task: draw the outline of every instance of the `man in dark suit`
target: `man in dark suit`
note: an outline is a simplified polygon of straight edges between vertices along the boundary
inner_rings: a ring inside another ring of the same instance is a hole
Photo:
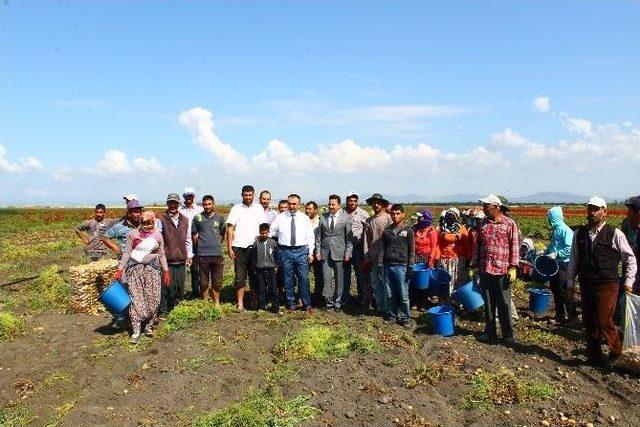
[[[315,244],[317,259],[322,260],[324,283],[323,295],[326,302],[327,308],[332,308],[336,311],[340,311],[344,287],[344,263],[350,260],[353,248],[351,222],[348,214],[341,209],[341,200],[339,195],[329,195],[328,211],[321,216]]]

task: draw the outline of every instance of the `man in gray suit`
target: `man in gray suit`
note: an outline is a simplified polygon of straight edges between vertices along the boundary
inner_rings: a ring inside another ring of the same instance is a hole
[[[322,260],[324,283],[323,295],[326,302],[327,308],[332,308],[336,311],[340,311],[344,287],[344,263],[350,260],[353,248],[351,222],[348,214],[342,210],[340,205],[341,201],[340,196],[334,194],[329,196],[328,211],[321,216],[316,237],[316,255],[318,260]]]

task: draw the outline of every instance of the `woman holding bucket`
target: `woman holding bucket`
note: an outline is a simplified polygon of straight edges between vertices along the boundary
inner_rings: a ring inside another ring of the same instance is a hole
[[[441,213],[437,245],[435,249],[435,255],[436,265],[448,272],[452,279],[449,285],[449,289],[448,296],[462,282],[467,280],[467,265],[469,257],[469,250],[468,231],[466,227],[460,223],[460,215],[458,209],[452,207],[446,210]]]
[[[140,227],[131,231],[127,237],[124,251],[114,278],[120,281],[125,279],[128,284],[131,301],[129,311],[133,332],[131,339],[131,343],[137,343],[140,336],[142,324],[145,323],[144,333],[148,336],[153,336],[152,326],[155,322],[160,302],[161,288],[161,270],[166,286],[170,283],[169,270],[164,251],[164,244],[162,236],[156,228],[156,214],[150,210],[145,210],[142,214]]]
[[[437,245],[438,238],[438,234],[436,230],[432,225],[433,216],[430,210],[426,209],[416,213],[417,223],[413,226],[415,242],[415,263],[422,263],[427,264],[429,268],[435,267],[435,249]],[[425,309],[427,300],[427,289],[422,290],[411,287],[409,291],[409,297],[412,309]]]
[[[552,233],[550,242],[544,254],[549,257],[556,260],[558,264],[558,272],[549,279],[550,287],[554,297],[555,311],[555,320],[558,324],[563,325],[568,321],[571,322],[577,318],[575,303],[567,298],[567,269],[571,252],[571,248],[573,237],[573,232],[566,224],[563,219],[563,214],[561,206],[557,206],[550,209],[547,213],[547,217],[552,229]]]

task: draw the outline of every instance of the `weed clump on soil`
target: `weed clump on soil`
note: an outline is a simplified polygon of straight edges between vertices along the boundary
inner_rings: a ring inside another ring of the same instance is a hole
[[[20,427],[28,425],[32,423],[36,419],[30,412],[27,407],[21,404],[12,407],[2,408],[0,410],[0,425],[7,427]]]
[[[183,301],[172,310],[158,331],[159,335],[165,335],[171,332],[187,328],[198,321],[215,321],[229,314],[233,309],[232,304],[225,304],[219,307],[215,307],[212,303],[202,300],[193,300],[189,301]]]
[[[298,396],[286,401],[280,394],[260,390],[249,392],[241,401],[226,408],[217,410],[199,417],[192,422],[192,427],[233,427],[237,426],[250,427],[264,427],[268,426],[291,427],[297,426],[317,414],[319,410],[308,404],[309,398],[304,396]]]
[[[42,311],[53,308],[62,308],[67,306],[70,290],[70,286],[62,277],[58,272],[60,267],[56,265],[51,265],[42,272],[36,281],[29,300],[29,307],[36,311]]]
[[[553,385],[539,381],[519,379],[512,371],[505,369],[501,369],[498,373],[492,373],[476,372],[471,381],[472,392],[463,398],[463,408],[467,409],[488,408],[498,405],[515,404],[548,399],[555,397],[557,391]]]
[[[297,360],[304,359],[323,360],[329,358],[341,358],[354,351],[361,353],[371,353],[379,350],[379,342],[369,337],[356,333],[345,326],[337,327],[330,327],[322,325],[310,325],[288,337],[275,346],[274,353],[276,358],[284,360]]]
[[[10,340],[21,336],[25,334],[26,329],[26,325],[24,321],[20,318],[9,312],[0,312],[0,342]]]
[[[462,367],[466,365],[468,358],[467,354],[462,354],[454,350],[452,353],[443,358],[442,362],[438,363],[429,363],[420,365],[413,370],[411,377],[402,379],[406,388],[412,389],[422,385],[429,385],[434,386],[439,383],[442,378],[459,375]]]

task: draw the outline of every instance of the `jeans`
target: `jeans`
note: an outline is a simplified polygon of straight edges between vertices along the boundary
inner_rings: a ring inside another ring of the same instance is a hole
[[[166,314],[172,310],[182,299],[184,294],[185,270],[185,263],[180,264],[169,264],[170,280],[169,286],[166,286],[163,282],[161,288],[161,298],[159,310],[160,314]]]
[[[511,319],[511,292],[507,275],[494,275],[482,273],[480,282],[483,299],[485,303],[484,309],[485,315],[485,334],[491,337],[497,337],[497,329],[496,320],[499,318],[503,338],[508,339],[513,339],[513,333]]]
[[[279,292],[277,282],[277,276],[274,268],[262,268],[256,270],[258,293],[258,308],[264,310],[269,298],[273,300],[273,309],[278,312],[280,304]]]
[[[410,322],[410,312],[408,292],[408,283],[406,279],[406,275],[407,265],[385,265],[384,268],[386,291],[388,303],[388,318],[391,320],[399,319],[402,323]]]
[[[386,316],[388,312],[388,303],[387,296],[386,285],[384,277],[384,267],[376,265],[371,265],[370,270],[370,279],[371,285],[373,292],[376,305],[376,309],[379,314]]]
[[[323,259],[323,278],[324,286],[323,295],[328,307],[333,307],[337,309],[345,302],[345,294],[348,295],[348,291],[345,287],[345,279],[344,261],[335,261],[331,259],[330,254],[328,254],[327,258]]]
[[[356,278],[357,294],[357,302],[360,304],[368,303],[370,298],[370,289],[367,282],[367,278],[362,267],[364,260],[364,250],[362,245],[355,245],[353,248],[352,257],[349,261],[344,263],[344,282],[343,303],[348,303],[351,298],[350,290],[351,288],[351,270],[353,269]]]
[[[308,249],[306,246],[291,248],[284,246],[279,246],[279,253],[281,265],[283,272],[287,304],[288,308],[296,308],[296,298],[295,285],[297,277],[299,295],[305,308],[310,306],[309,268],[308,261]]]

